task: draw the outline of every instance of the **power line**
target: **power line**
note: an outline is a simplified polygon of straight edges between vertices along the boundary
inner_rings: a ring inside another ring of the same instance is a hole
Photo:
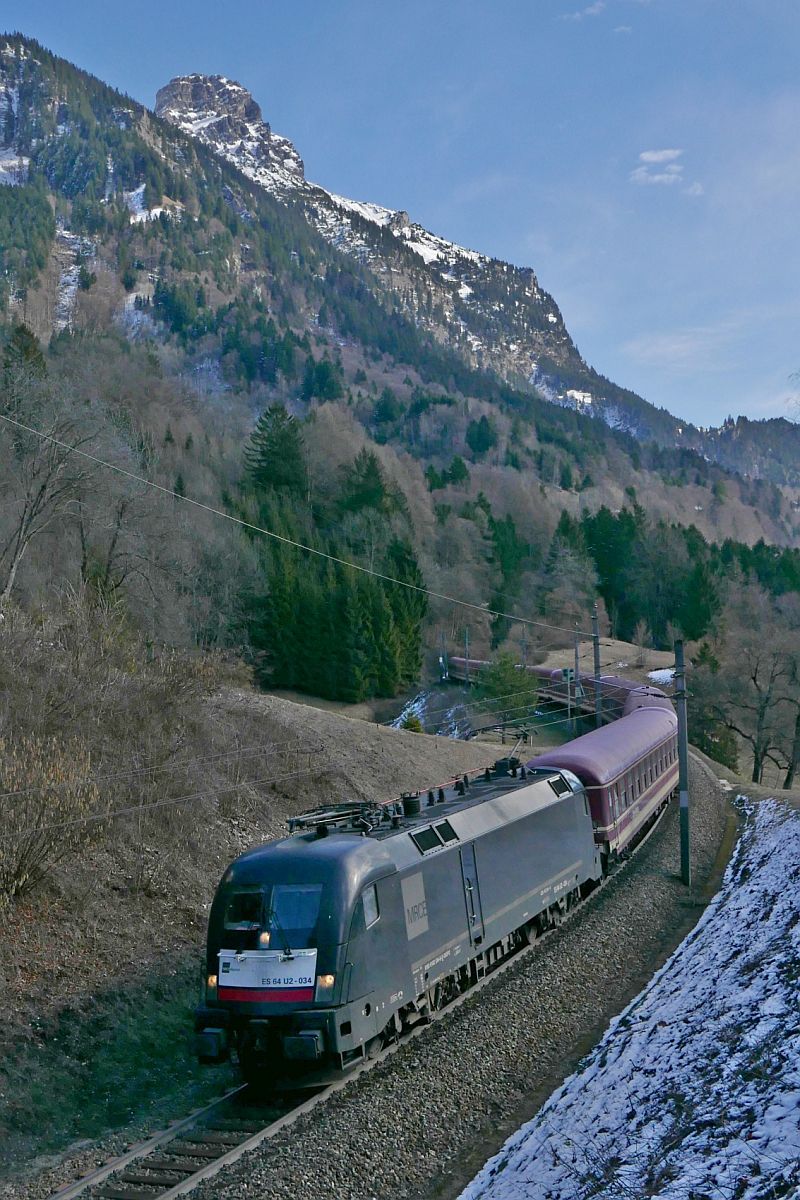
[[[489,698],[472,702],[466,700],[461,707],[469,707],[473,709],[489,707],[500,704],[505,700],[528,693],[532,690],[528,688],[512,692],[506,693],[498,697]],[[449,704],[436,709],[429,710],[425,710],[426,717],[435,715],[446,712],[457,706],[456,704]]]
[[[120,466],[102,459],[4,414],[0,414],[0,419],[13,426],[60,447],[67,451],[141,484],[151,487],[165,495],[289,546],[342,566],[347,567],[386,582],[486,615],[507,619],[515,623],[567,633],[573,636],[576,632],[590,638],[590,633],[521,617],[462,600],[407,581],[398,579],[279,534],[183,494]]]
[[[193,793],[178,797],[151,802],[146,804],[132,805],[106,813],[94,814],[73,818],[62,822],[32,826],[18,831],[8,832],[0,831],[0,841],[20,838],[31,834],[56,831],[81,825],[100,823],[153,810],[215,797],[220,793],[238,790],[242,787],[277,783],[287,779],[300,777],[320,770],[320,765],[316,763],[305,768],[285,773],[277,777],[241,780],[237,783],[213,788],[207,791]],[[491,765],[488,760],[484,765],[470,769],[470,773],[475,773]],[[461,778],[461,774],[452,778]],[[397,799],[394,795],[391,800]]]
[[[145,804],[127,806],[107,813],[91,814],[52,824],[32,826],[19,831],[7,832],[0,831],[0,840],[16,838],[46,831],[55,831],[81,825],[110,821],[123,816],[134,815],[147,811],[214,797],[221,792],[233,791],[246,786],[276,783],[286,779],[308,774],[318,769],[315,765],[293,771],[277,777],[242,780],[234,784],[223,785],[204,792],[197,792],[179,797],[150,802]]]
[[[481,715],[487,718],[511,717],[514,713],[524,713],[530,711],[529,706],[522,705],[503,710],[499,713],[486,713]],[[555,717],[547,721],[535,722],[535,730],[545,729],[550,727],[568,722],[572,723],[573,718],[566,715]],[[480,732],[482,727],[476,726],[473,732]],[[498,720],[494,724],[502,724],[503,720]],[[584,714],[588,719],[591,714]],[[532,716],[536,716],[533,712]]]
[[[35,785],[20,789],[0,793],[0,800],[43,791],[52,791],[79,786],[84,787],[90,785],[111,782],[135,777],[152,772],[175,770],[218,761],[238,755],[251,757],[298,744],[300,739],[294,739],[285,742],[268,744],[262,747],[251,747],[222,752],[209,756],[179,761],[174,763],[156,764],[126,771],[86,777],[79,781],[64,781],[55,783]]]

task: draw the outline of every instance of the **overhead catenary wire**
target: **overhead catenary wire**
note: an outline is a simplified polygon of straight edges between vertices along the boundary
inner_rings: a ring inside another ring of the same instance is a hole
[[[75,826],[107,822],[126,816],[135,816],[148,811],[215,797],[220,793],[232,791],[248,786],[277,783],[287,779],[309,774],[319,769],[316,764],[277,776],[242,780],[236,783],[225,784],[203,791],[191,793],[186,795],[133,805],[103,813],[92,813],[55,823],[34,825],[21,830],[5,831],[0,828],[0,842],[4,839],[16,839],[28,835],[67,829]]]
[[[591,637],[591,633],[522,617],[463,600],[408,581],[397,578],[297,541],[167,487],[137,473],[103,459],[5,414],[0,413],[0,419],[10,425],[60,447],[68,452],[134,481],[154,489],[171,498],[216,516],[285,545],[391,584],[485,615],[506,619],[518,624],[553,630],[574,636],[576,632],[583,637]]]
[[[496,714],[488,713],[482,715],[487,718],[498,717],[504,718],[493,721],[490,725],[475,726],[472,732],[479,733],[483,729],[494,728],[505,723],[505,718],[509,719],[508,724],[517,724],[522,721],[523,717],[512,717],[516,713],[524,713],[530,711],[527,706],[519,706]],[[537,731],[546,729],[554,726],[572,722],[573,718],[565,714],[547,721],[537,721],[530,727]],[[588,712],[584,718],[590,719]]]
[[[78,786],[82,787],[134,778],[151,773],[205,765],[238,756],[243,757],[254,757],[289,747],[300,748],[301,738],[296,738],[281,742],[247,748],[235,749],[197,758],[182,760],[172,763],[155,764],[129,770],[94,776],[90,775],[79,781],[63,781],[29,786],[24,788],[0,792],[0,800],[38,792],[72,788]],[[310,753],[318,748],[311,747],[302,749],[303,753]]]
[[[223,792],[234,791],[247,786],[267,785],[306,775],[321,770],[318,763],[276,776],[244,780],[177,797],[127,806],[104,813],[92,813],[55,823],[42,824],[12,831],[0,829],[0,841],[19,838],[44,832],[53,832],[81,825],[104,823],[127,816],[136,816],[146,812],[195,801],[212,799]],[[492,764],[488,761],[480,766],[470,769],[469,773],[475,773],[484,769]],[[377,800],[380,805],[399,798],[393,796],[389,799]],[[452,778],[462,778],[461,774]]]

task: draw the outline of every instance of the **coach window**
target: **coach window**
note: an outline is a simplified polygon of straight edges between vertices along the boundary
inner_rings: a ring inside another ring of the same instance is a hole
[[[379,918],[379,911],[376,887],[373,883],[364,892],[362,897],[365,923],[365,927],[369,928],[376,923]]]

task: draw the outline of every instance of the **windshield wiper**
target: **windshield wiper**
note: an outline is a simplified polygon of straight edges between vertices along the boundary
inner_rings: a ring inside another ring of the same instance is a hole
[[[287,935],[277,915],[276,911],[273,906],[270,910],[267,917],[270,926],[274,924],[276,930],[279,934],[283,942],[283,952],[287,958],[293,958],[293,953]]]

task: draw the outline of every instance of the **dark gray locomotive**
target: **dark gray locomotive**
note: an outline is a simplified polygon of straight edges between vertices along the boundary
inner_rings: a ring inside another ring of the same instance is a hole
[[[300,1074],[307,1083],[354,1066],[415,1022],[425,1019],[470,986],[517,947],[554,922],[601,879],[601,861],[584,786],[566,769],[530,770],[513,760],[502,760],[480,777],[382,807],[338,806],[293,819],[290,836],[242,855],[225,872],[212,907],[208,934],[206,1003],[196,1012],[197,1050],[204,1061],[220,1061],[235,1047],[245,1079],[276,1082]]]

